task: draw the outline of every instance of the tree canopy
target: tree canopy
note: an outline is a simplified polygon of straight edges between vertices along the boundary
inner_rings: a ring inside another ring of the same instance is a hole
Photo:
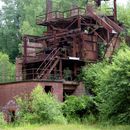
[[[0,80],[1,84],[3,82],[8,82],[15,81],[15,65],[9,62],[9,58],[7,54],[4,54],[0,52]]]

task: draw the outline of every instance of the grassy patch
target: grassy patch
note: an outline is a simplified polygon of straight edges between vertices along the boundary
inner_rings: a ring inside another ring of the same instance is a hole
[[[28,125],[16,127],[5,127],[4,129],[0,129],[1,130],[130,130],[130,126],[110,126],[112,127],[108,126],[104,127],[103,126],[93,125],[84,125],[76,124],[62,125],[58,125],[55,124],[51,125],[41,125],[43,126],[37,125]]]

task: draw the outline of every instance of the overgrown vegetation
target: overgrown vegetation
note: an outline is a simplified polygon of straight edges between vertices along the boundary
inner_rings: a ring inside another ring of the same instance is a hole
[[[62,112],[61,103],[60,103],[50,94],[46,94],[41,86],[37,86],[33,91],[30,96],[28,95],[27,95],[23,97],[17,97],[16,101],[20,108],[20,110],[17,116],[18,116],[17,123],[66,123],[66,119],[64,117]]]
[[[99,111],[99,119],[102,121],[109,121],[113,123],[118,123],[129,124],[130,122],[130,114],[129,110],[130,106],[129,100],[130,100],[130,56],[130,48],[126,46],[123,46],[117,53],[115,56],[114,55],[111,63],[110,63],[107,61],[106,61],[92,65],[90,65],[89,69],[88,67],[84,68],[84,80],[87,90],[89,90],[89,93],[93,95],[97,104]]]
[[[96,120],[97,119],[93,116],[97,114],[96,106],[94,102],[92,97],[86,96],[77,97],[75,96],[67,96],[65,101],[63,105],[63,112],[65,116],[68,120],[68,122],[74,122],[74,121],[78,122],[76,121],[81,122],[89,120],[88,121],[88,122],[90,121],[92,122]],[[93,120],[90,120],[90,117],[93,117],[93,119],[91,118]]]
[[[5,124],[6,126],[6,123],[4,119],[3,113],[0,112],[0,128],[4,126]]]
[[[16,97],[16,101],[20,109],[16,117],[16,123],[32,123],[30,124],[39,123],[47,124],[50,123],[59,123],[66,124],[67,122],[71,123],[78,122],[88,122],[95,123],[96,119],[97,109],[92,97],[88,96],[83,96],[79,97],[73,96],[68,96],[66,97],[66,101],[63,103],[58,102],[54,97],[50,94],[45,93],[42,86],[37,86],[30,95],[25,95],[21,97]]]
[[[83,79],[87,90],[90,96],[83,96],[79,97],[71,96],[66,97],[65,103],[60,103],[50,94],[45,94],[43,87],[39,86],[34,89],[31,95],[27,95],[17,98],[17,102],[20,108],[19,114],[17,112],[16,122],[19,123],[32,123],[30,124],[39,123],[47,124],[50,123],[62,123],[73,122],[71,123],[78,122],[87,123],[87,122],[91,123],[100,122],[109,122],[113,124],[129,124],[130,122],[130,81],[129,83],[130,77],[130,48],[124,44],[117,52],[113,57],[111,61],[107,60],[96,64],[91,64],[86,66],[83,70]],[[4,58],[8,61],[8,57]]]

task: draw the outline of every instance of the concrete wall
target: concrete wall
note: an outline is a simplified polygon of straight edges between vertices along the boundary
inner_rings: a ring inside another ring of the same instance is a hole
[[[55,97],[60,101],[64,100],[63,99],[63,83],[59,81],[60,82],[46,82],[48,81],[44,82],[40,82],[36,81],[37,82],[31,81],[29,82],[18,82],[14,83],[0,84],[0,106],[1,108],[7,104],[7,102],[8,102],[18,95],[21,95],[29,93],[39,84],[44,87],[45,86],[52,86],[52,92]]]

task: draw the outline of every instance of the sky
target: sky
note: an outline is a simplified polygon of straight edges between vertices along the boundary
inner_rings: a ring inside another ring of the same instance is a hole
[[[122,6],[122,4],[125,5],[126,5],[126,4],[128,0],[117,0],[117,3],[121,4]]]
[[[121,5],[126,5],[126,4],[128,0],[117,0],[117,3]],[[1,1],[1,0],[0,1],[0,10],[3,4]],[[112,1],[114,0],[110,0]]]

